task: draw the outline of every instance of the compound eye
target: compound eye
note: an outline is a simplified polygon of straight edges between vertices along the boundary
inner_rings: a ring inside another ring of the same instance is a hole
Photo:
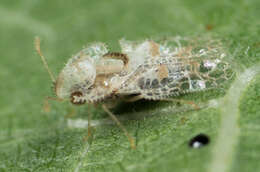
[[[79,91],[74,91],[76,92],[71,93],[70,99],[71,103],[77,105],[81,105],[86,103],[86,100],[80,98],[83,97],[83,93]]]

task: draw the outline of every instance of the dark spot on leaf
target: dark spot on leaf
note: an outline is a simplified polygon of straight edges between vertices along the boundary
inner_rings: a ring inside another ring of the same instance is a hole
[[[200,134],[196,136],[191,139],[189,143],[189,146],[193,148],[199,148],[204,146],[208,144],[209,144],[210,140],[208,136],[204,134]]]

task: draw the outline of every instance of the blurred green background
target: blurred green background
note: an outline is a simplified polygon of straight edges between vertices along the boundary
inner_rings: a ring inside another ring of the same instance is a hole
[[[47,114],[42,111],[43,100],[45,96],[53,95],[51,88],[52,84],[39,58],[35,52],[33,42],[35,36],[39,36],[42,40],[42,49],[53,72],[57,75],[69,58],[89,42],[106,42],[113,51],[119,50],[118,40],[122,38],[133,40],[139,40],[156,37],[178,36],[198,36],[207,34],[223,40],[235,66],[241,72],[260,61],[260,0],[220,0],[216,1],[196,0],[163,0],[159,1],[143,0],[76,0],[72,1],[56,0],[27,0],[23,1],[7,0],[1,0],[0,5],[0,110],[0,171],[147,171],[209,171],[211,162],[214,157],[213,146],[216,141],[221,119],[218,108],[209,108],[198,111],[194,111],[179,113],[160,110],[167,107],[171,104],[146,104],[143,110],[139,108],[141,114],[153,113],[158,115],[137,120],[125,120],[124,124],[132,135],[137,138],[137,150],[131,150],[127,139],[119,128],[113,125],[104,125],[96,127],[93,140],[87,152],[86,147],[87,143],[82,140],[86,134],[86,129],[71,129],[67,127],[67,118],[73,107],[67,103],[51,102],[51,112]],[[258,162],[260,150],[259,124],[260,120],[260,106],[259,102],[260,84],[260,77],[257,77],[241,98],[239,126],[241,127],[241,135],[230,164],[226,164],[230,171],[255,171],[260,170],[260,166]],[[211,141],[209,145],[200,149],[192,149],[188,147],[188,143],[191,138],[200,133],[205,133],[210,136]],[[76,116],[70,117],[75,119],[82,118],[87,119],[87,115],[90,111],[94,113],[96,119],[101,119],[106,117],[105,113],[87,106],[81,107],[76,109]],[[203,94],[189,97],[195,100],[204,99]],[[205,100],[216,97],[219,93],[209,93]],[[132,109],[126,116],[136,113]]]

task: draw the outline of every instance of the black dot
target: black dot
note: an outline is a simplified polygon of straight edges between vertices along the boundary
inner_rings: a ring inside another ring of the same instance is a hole
[[[189,143],[189,146],[193,148],[199,148],[204,146],[208,144],[209,144],[210,140],[208,136],[204,134],[200,134],[196,136],[191,139]]]

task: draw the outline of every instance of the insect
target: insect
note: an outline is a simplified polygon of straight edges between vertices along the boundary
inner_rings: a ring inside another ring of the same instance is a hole
[[[152,40],[146,40],[138,42],[128,41],[123,39],[119,41],[122,51],[120,52],[110,52],[105,44],[101,43],[97,43],[91,44],[69,59],[67,63],[55,80],[40,49],[40,40],[36,37],[36,49],[42,60],[54,84],[54,90],[58,100],[69,100],[72,104],[81,105],[86,103],[91,104],[97,104],[101,103],[103,108],[109,115],[122,129],[130,141],[132,149],[134,146],[134,140],[120,123],[113,113],[109,111],[106,104],[110,102],[120,101],[124,100],[129,101],[135,101],[140,99],[153,100],[171,100],[175,101],[175,99],[169,98],[186,93],[197,92],[220,87],[223,83],[231,78],[233,74],[229,63],[224,60],[225,55],[217,41],[204,41],[205,43],[198,44],[191,41],[186,43],[186,46],[181,46],[179,42],[175,40],[176,44],[172,45],[174,41],[168,40],[158,43]],[[193,102],[179,100],[182,102],[196,106]]]

